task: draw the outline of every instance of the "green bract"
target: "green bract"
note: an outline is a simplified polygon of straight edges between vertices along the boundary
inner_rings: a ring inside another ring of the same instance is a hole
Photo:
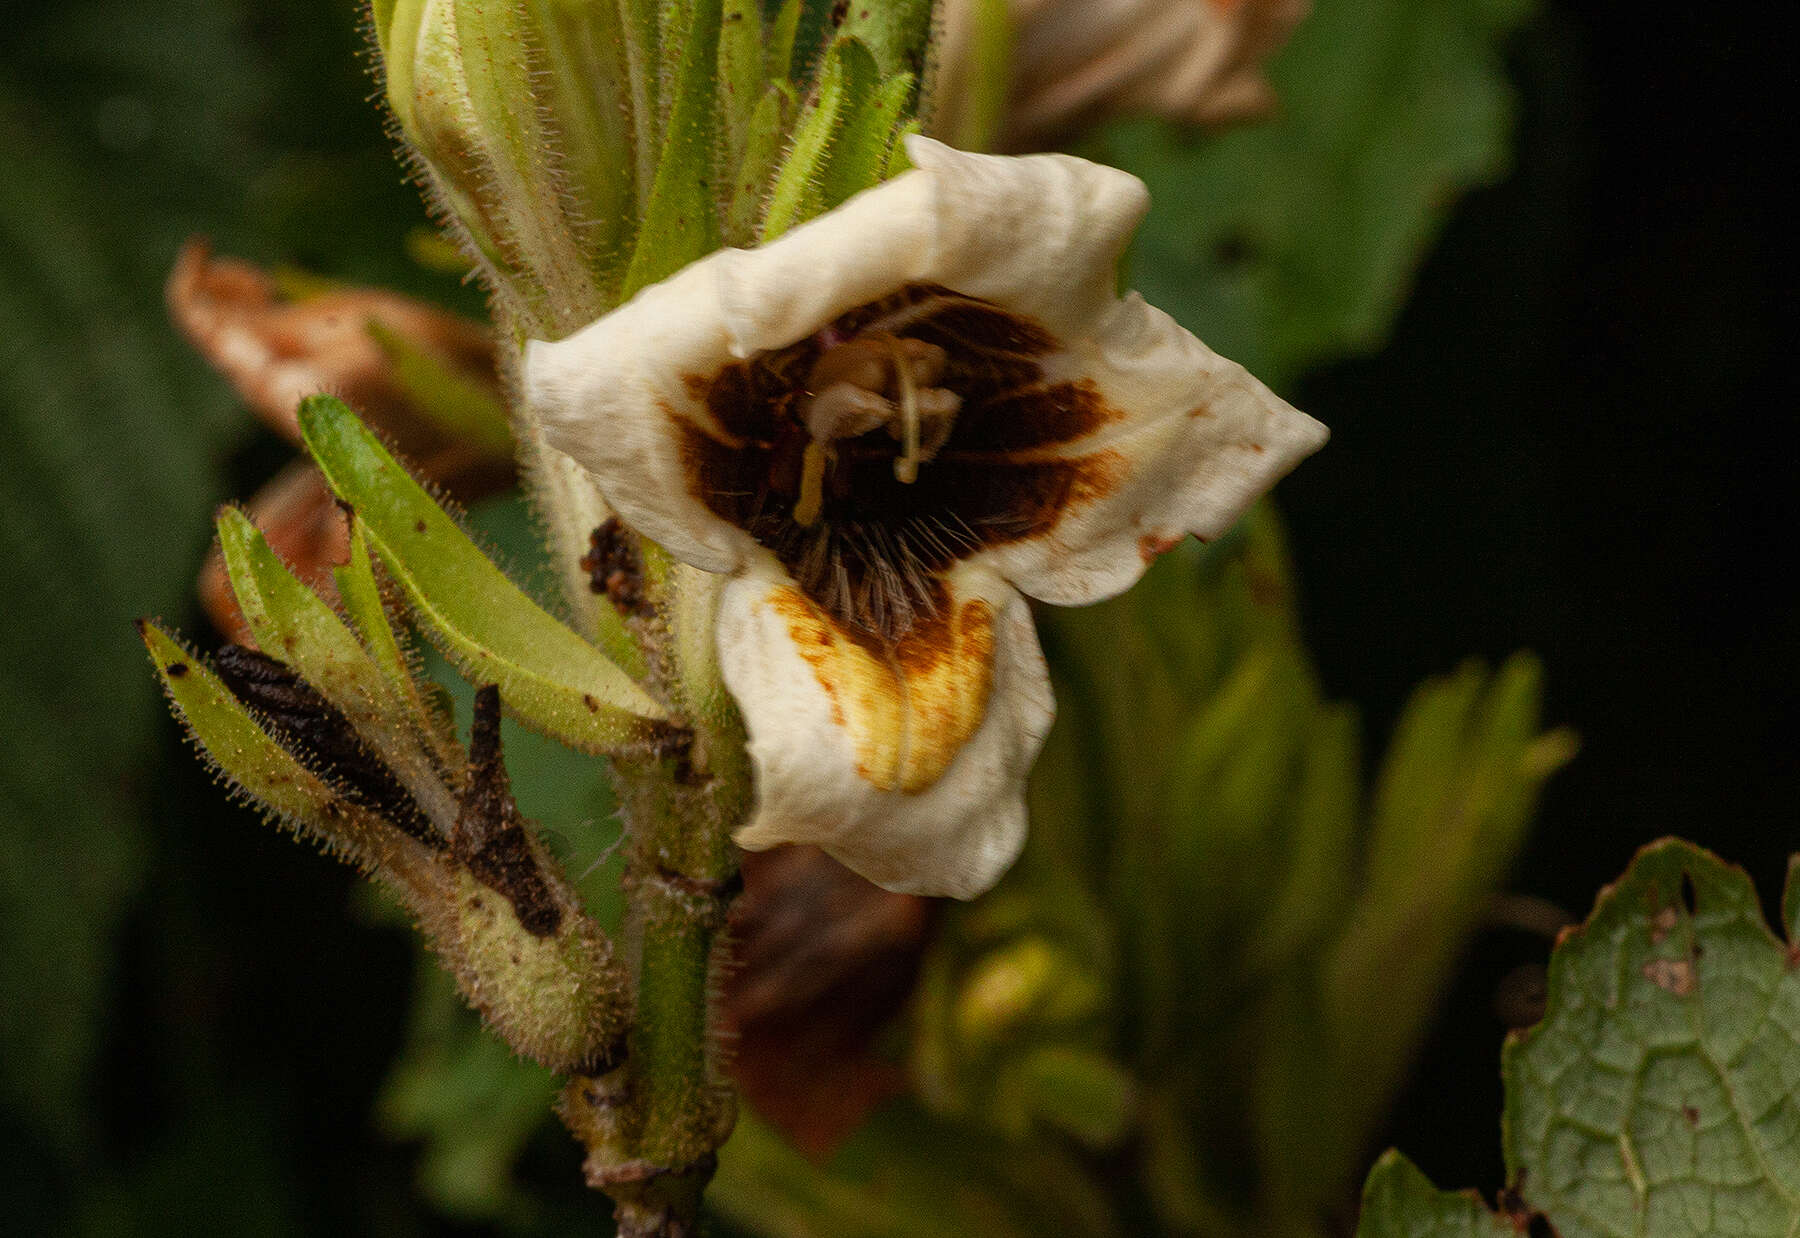
[[[205,664],[155,624],[144,622],[138,628],[165,689],[193,737],[217,769],[278,820],[308,834],[364,867],[378,864],[387,850],[379,822],[346,800],[326,780],[304,767],[292,753],[277,742]]]
[[[668,712],[594,647],[541,608],[509,580],[341,402],[326,396],[305,400],[299,413],[302,435],[333,489],[356,513],[372,545],[398,583],[425,629],[472,682],[498,684],[506,707],[523,722],[581,751],[606,754],[621,745],[648,739]]]

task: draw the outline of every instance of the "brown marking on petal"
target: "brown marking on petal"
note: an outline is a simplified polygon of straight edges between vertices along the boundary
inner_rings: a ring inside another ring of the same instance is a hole
[[[893,643],[876,640],[864,629],[842,625],[796,587],[778,586],[768,603],[781,616],[800,656],[809,664],[832,706],[832,721],[850,735],[858,774],[878,790],[917,794],[933,786],[981,723],[991,689],[994,651],[993,608],[979,598],[954,607],[946,591],[936,614]]]
[[[1187,416],[1192,419],[1208,418],[1213,415],[1211,409],[1204,405],[1201,405],[1189,410]]]
[[[1186,538],[1184,534],[1164,535],[1152,532],[1142,535],[1138,542],[1138,549],[1141,558],[1147,565],[1172,550]]]
[[[925,339],[933,335],[949,337],[943,345],[949,351],[972,349],[1023,357],[1037,357],[1056,351],[1062,346],[1055,335],[1026,316],[977,299],[942,290],[946,303],[942,308],[935,309],[925,321],[929,325],[909,332]]]
[[[1106,450],[1064,459],[1055,450],[1123,417],[1088,380],[1045,382],[1039,358],[1062,347],[1054,335],[1027,317],[941,287],[921,283],[848,312],[800,342],[684,379],[688,392],[711,416],[693,419],[665,409],[674,426],[690,491],[706,508],[770,549],[812,601],[840,623],[880,642],[896,642],[935,619],[934,580],[956,562],[989,547],[1051,534],[1067,513],[1115,490],[1126,473],[1124,457]],[[930,381],[962,401],[947,438],[909,484],[895,477],[899,438],[886,426],[833,441],[815,515],[796,520],[805,450],[812,438],[803,413],[822,374],[835,372],[821,358],[858,339],[918,340],[944,350],[942,372]]]
[[[972,452],[1021,452],[1044,449],[1085,438],[1106,424],[1123,419],[1125,413],[1106,404],[1097,387],[1087,379],[1009,389],[987,399],[967,401],[959,413],[955,429],[940,456]]]

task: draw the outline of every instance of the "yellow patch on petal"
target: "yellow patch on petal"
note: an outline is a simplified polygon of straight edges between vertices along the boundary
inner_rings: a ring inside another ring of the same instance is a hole
[[[957,605],[946,590],[939,593],[943,604],[898,641],[886,642],[841,625],[797,588],[782,586],[771,595],[768,603],[784,620],[794,644],[831,700],[834,721],[846,729],[853,742],[858,774],[879,790],[917,794],[934,785],[982,721],[992,684],[994,647],[993,608],[980,598]]]

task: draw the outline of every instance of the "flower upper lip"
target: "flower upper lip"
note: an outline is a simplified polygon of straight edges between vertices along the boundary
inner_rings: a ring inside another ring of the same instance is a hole
[[[1021,592],[1060,604],[1092,602],[1127,588],[1155,554],[1188,533],[1215,537],[1288,468],[1324,441],[1324,430],[1136,296],[1115,295],[1116,263],[1148,200],[1135,177],[1065,156],[972,156],[914,137],[910,171],[756,251],[722,251],[689,267],[563,342],[527,347],[525,387],[548,443],[583,464],[624,520],[693,566],[725,574],[717,632],[720,667],[746,718],[759,807],[737,837],[746,847],[812,841],[889,889],[970,896],[992,884],[1023,842],[1023,782],[1053,717],[1047,676]]]

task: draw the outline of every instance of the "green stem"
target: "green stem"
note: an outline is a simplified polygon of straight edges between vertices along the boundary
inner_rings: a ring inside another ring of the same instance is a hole
[[[702,716],[685,750],[666,760],[618,771],[622,806],[631,842],[627,884],[630,936],[636,948],[635,1009],[626,1062],[603,1076],[572,1079],[565,1096],[562,1116],[587,1149],[585,1168],[589,1183],[613,1197],[622,1237],[674,1238],[697,1233],[700,1198],[735,1118],[735,1097],[718,1064],[711,1006],[729,904],[738,886],[738,852],[729,839],[748,803],[749,781],[743,733],[734,710],[707,709],[709,667],[679,654],[682,633],[664,631],[666,659],[657,659],[689,716]],[[678,605],[667,608],[676,628],[705,627],[703,647],[710,646],[710,607],[694,611]]]

